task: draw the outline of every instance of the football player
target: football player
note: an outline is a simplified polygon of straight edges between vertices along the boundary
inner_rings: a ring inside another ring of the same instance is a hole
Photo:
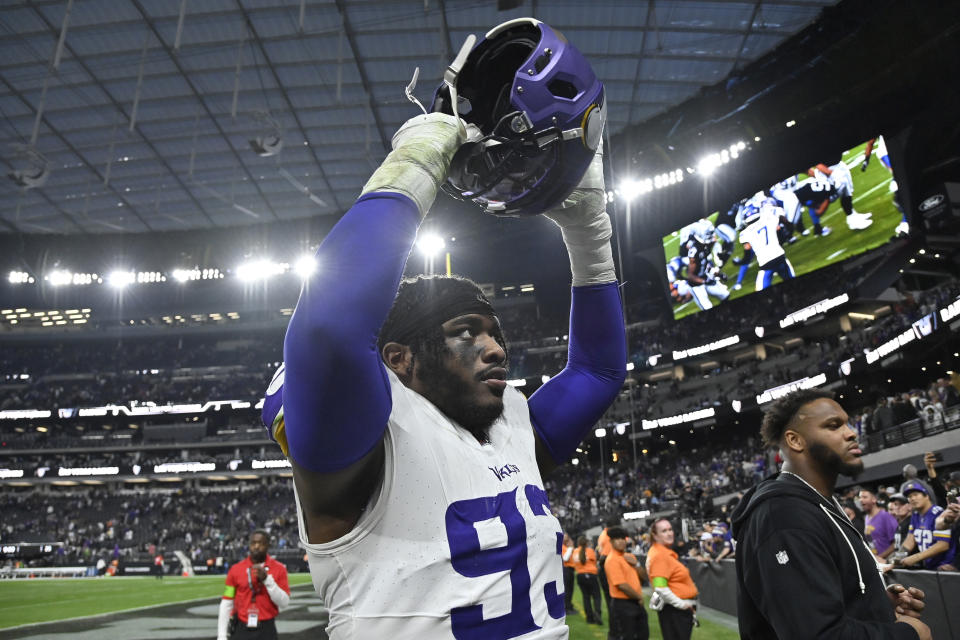
[[[866,143],[865,156],[860,166],[861,172],[865,172],[868,166],[875,146],[876,146],[877,155],[885,168],[892,174],[892,164],[882,135],[870,140]],[[893,204],[901,214],[901,221],[895,229],[895,233],[899,236],[904,236],[909,235],[910,228],[906,216],[905,211],[899,200],[899,196],[898,185],[895,179],[892,179],[890,185],[890,191],[894,193]]]
[[[709,309],[713,307],[711,296],[722,302],[729,297],[730,291],[722,281],[726,277],[720,270],[715,261],[714,250],[715,242],[711,224],[709,229],[705,226],[701,226],[693,232],[688,243],[686,280],[690,287],[690,292],[699,309]]]
[[[872,225],[872,213],[862,213],[854,211],[852,198],[854,189],[853,181],[848,167],[842,160],[828,167],[821,163],[807,171],[818,172],[826,176],[834,187],[832,198],[839,198],[843,210],[846,216],[846,222],[849,229],[854,230],[860,230],[865,229]]]
[[[329,233],[316,253],[322,267],[305,282],[284,341],[285,368],[269,387],[262,418],[291,461],[302,547],[306,550],[313,583],[329,612],[329,638],[566,638],[560,526],[550,508],[542,479],[569,456],[618,394],[626,374],[625,331],[610,242],[612,227],[607,213],[598,132],[582,125],[597,105],[588,94],[596,80],[582,56],[548,26],[524,18],[489,31],[486,39],[512,39],[550,51],[550,73],[563,73],[585,87],[586,103],[568,117],[581,128],[560,132],[552,144],[573,143],[562,164],[551,165],[537,188],[556,187],[553,195],[532,189],[522,195],[536,202],[556,202],[570,192],[554,180],[571,176],[569,163],[580,149],[592,149],[577,189],[545,214],[559,226],[571,260],[572,293],[568,365],[528,399],[507,382],[507,352],[503,329],[491,303],[474,282],[456,277],[422,277],[400,281],[419,228],[463,143],[471,144],[470,131],[456,115],[438,111],[411,119],[393,136],[393,149],[365,186],[360,198]],[[464,67],[462,89],[482,87],[493,75]],[[551,146],[533,164],[555,157]],[[478,127],[488,136],[499,119]],[[483,107],[476,98],[468,119]],[[540,133],[541,121],[526,129]],[[502,176],[478,176],[496,183]]]
[[[751,250],[756,256],[759,267],[756,282],[755,291],[761,291],[771,285],[775,274],[784,280],[795,277],[794,269],[787,258],[779,240],[778,233],[783,211],[772,199],[768,199],[758,208],[751,204],[747,205],[743,216],[744,227],[740,232],[739,237],[745,251]]]
[[[693,296],[690,286],[682,275],[682,273],[687,267],[690,259],[686,256],[675,256],[666,264],[666,271],[669,289],[672,300],[676,303],[685,303],[691,300]]]
[[[798,186],[797,176],[793,175],[773,185],[768,191],[769,195],[773,198],[784,211],[784,220],[780,230],[780,239],[782,244],[793,244],[797,239],[794,235],[794,231],[803,232],[804,228],[802,221],[802,209],[799,199],[795,193]],[[762,201],[755,204],[759,207]]]
[[[715,227],[717,245],[714,253],[717,266],[721,267],[729,261],[735,248],[736,242],[736,216],[739,210],[740,203],[735,203],[725,211],[718,212]]]
[[[814,234],[818,236],[828,236],[833,229],[820,223],[820,218],[826,211],[835,193],[835,188],[827,176],[816,167],[812,167],[808,171],[809,178],[800,182],[794,192],[801,206],[806,206],[813,224]],[[808,235],[809,230],[803,229],[802,235]]]

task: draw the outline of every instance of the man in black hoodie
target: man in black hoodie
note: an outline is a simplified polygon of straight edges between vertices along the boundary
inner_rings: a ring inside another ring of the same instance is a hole
[[[863,468],[855,433],[848,424],[849,416],[828,392],[811,389],[796,391],[776,401],[764,416],[761,433],[767,445],[778,447],[785,461],[780,474],[750,489],[733,513],[733,532],[737,542],[738,615],[741,638],[746,640],[765,639],[875,639],[930,640],[930,629],[918,619],[923,606],[923,592],[896,585],[886,588],[875,560],[859,531],[853,526],[832,494],[839,474],[857,476]]]

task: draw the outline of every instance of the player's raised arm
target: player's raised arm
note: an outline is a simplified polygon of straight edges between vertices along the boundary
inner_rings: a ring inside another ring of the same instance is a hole
[[[293,464],[295,481],[311,542],[329,541],[351,530],[376,484],[383,464],[382,441],[391,407],[390,387],[377,347],[378,332],[391,307],[420,222],[432,203],[461,140],[455,117],[437,113],[415,117],[406,123],[393,138],[393,149],[365,186],[359,199],[330,232],[317,251],[318,269],[305,283],[285,337],[281,415],[272,421],[274,434]]]
[[[568,360],[566,367],[533,395],[529,402],[530,416],[537,434],[538,464],[543,474],[549,473],[556,465],[565,461],[618,394],[626,375],[626,347],[622,308],[610,242],[612,227],[604,206],[606,201],[603,180],[602,149],[598,151],[580,184],[564,204],[545,214],[561,228],[570,259],[573,284],[570,317]]]

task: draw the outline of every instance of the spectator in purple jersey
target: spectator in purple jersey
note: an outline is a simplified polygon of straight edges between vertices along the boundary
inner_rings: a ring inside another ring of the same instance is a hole
[[[955,496],[937,519],[935,524],[936,530],[949,530],[951,535],[951,545],[955,552],[960,542],[960,509],[960,503]],[[952,562],[943,564],[937,569],[940,571],[957,571],[956,560],[956,554]]]
[[[933,504],[927,491],[920,483],[908,483],[905,492],[913,510],[908,536],[904,542],[901,549],[908,552],[919,551],[900,560],[900,565],[905,567],[918,566],[932,571],[945,564],[952,564],[956,549],[951,545],[950,530],[937,530],[935,524],[943,509]]]
[[[859,499],[864,512],[865,520],[864,532],[874,553],[879,557],[885,559],[895,550],[894,539],[898,524],[896,518],[877,504],[877,497],[874,491],[867,489],[862,489],[859,493]]]

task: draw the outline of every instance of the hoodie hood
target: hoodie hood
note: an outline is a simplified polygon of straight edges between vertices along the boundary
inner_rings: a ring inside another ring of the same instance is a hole
[[[835,505],[798,479],[782,473],[761,482],[750,489],[744,496],[731,515],[732,532],[733,536],[738,542],[743,531],[743,526],[751,513],[763,502],[773,498],[792,497],[801,499],[813,505],[819,505],[826,508],[833,516],[842,516],[842,521],[849,525],[852,530],[856,530],[843,514],[837,514]]]

